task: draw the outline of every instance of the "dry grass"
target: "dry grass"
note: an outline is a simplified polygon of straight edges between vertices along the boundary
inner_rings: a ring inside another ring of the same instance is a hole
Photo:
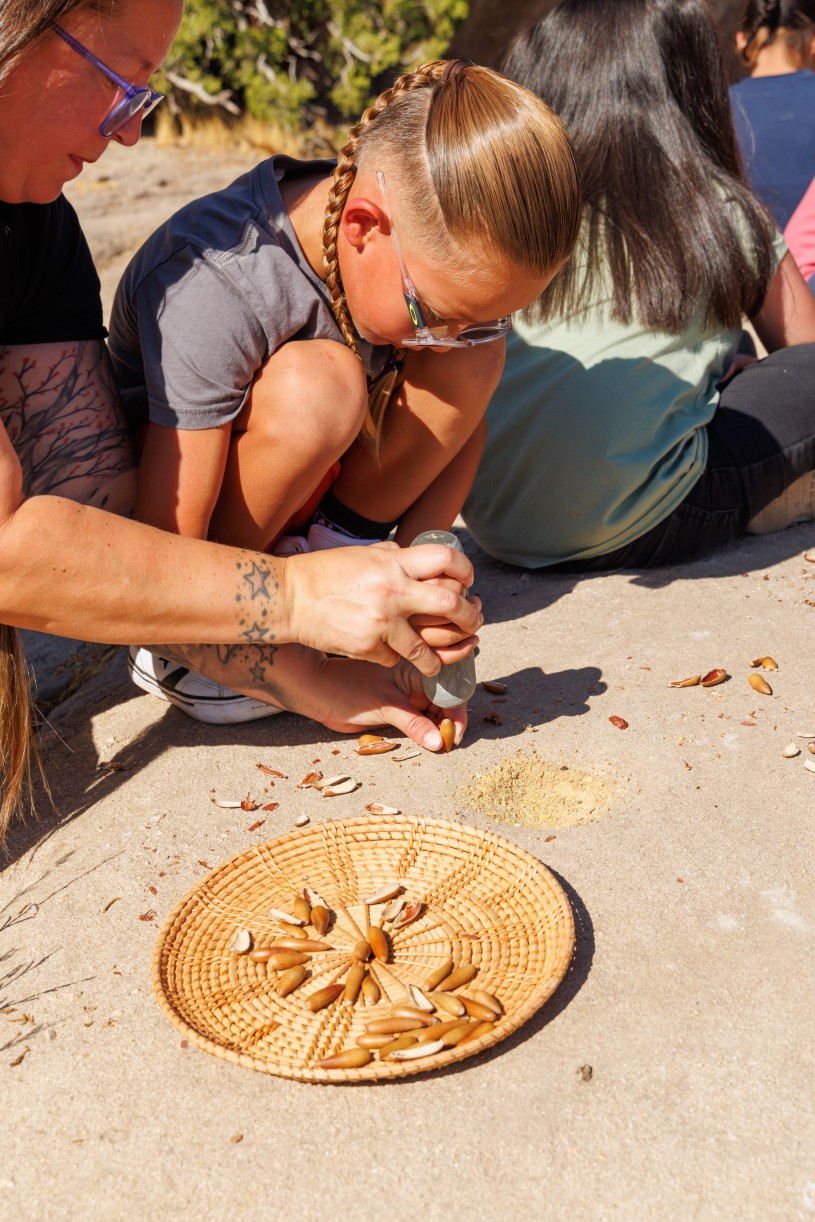
[[[212,150],[253,151],[284,154],[300,158],[320,156],[334,156],[345,136],[344,131],[325,124],[315,124],[306,129],[295,131],[248,116],[232,119],[219,115],[209,114],[194,118],[187,114],[173,115],[168,109],[159,111],[156,116],[155,135],[157,145],[164,148],[179,146]]]

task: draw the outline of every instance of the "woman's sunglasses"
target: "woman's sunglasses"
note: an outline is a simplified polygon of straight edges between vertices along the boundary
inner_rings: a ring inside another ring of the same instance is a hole
[[[498,340],[506,336],[512,328],[511,316],[507,316],[480,324],[475,324],[465,327],[456,336],[449,336],[449,325],[430,326],[427,321],[414,286],[410,278],[394,226],[388,199],[384,175],[381,171],[377,171],[376,176],[383,197],[385,210],[390,227],[391,236],[403,283],[403,293],[415,334],[400,341],[400,347],[469,347]]]
[[[123,92],[124,96],[116,102],[99,127],[100,134],[106,138],[110,138],[120,131],[138,114],[145,116],[155,108],[164,96],[146,86],[134,86],[126,81],[106,65],[78,41],[60,27],[55,26],[54,31],[75,51],[92,64]]]

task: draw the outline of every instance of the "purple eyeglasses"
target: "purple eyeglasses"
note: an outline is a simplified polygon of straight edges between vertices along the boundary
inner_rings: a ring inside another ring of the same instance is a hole
[[[127,82],[63,29],[55,25],[54,31],[75,51],[93,65],[121,90],[124,96],[116,102],[99,127],[100,134],[106,138],[110,138],[120,131],[138,114],[146,115],[152,111],[165,96],[145,86],[135,86]]]

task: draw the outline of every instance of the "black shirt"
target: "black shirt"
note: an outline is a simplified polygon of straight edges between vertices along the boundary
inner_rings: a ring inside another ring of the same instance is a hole
[[[10,204],[0,201],[0,345],[80,341],[105,338],[99,281],[88,246],[73,207],[61,196],[50,204]]]

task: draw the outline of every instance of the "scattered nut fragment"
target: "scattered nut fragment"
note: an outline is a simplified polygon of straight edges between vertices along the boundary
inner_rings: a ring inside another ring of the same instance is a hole
[[[395,741],[385,739],[379,741],[360,745],[356,749],[356,753],[361,756],[365,756],[383,754],[395,750],[398,745]]]
[[[451,720],[444,718],[439,725],[439,730],[442,740],[444,753],[449,753],[455,741],[455,725]]]
[[[315,787],[315,782],[318,782],[322,780],[322,773],[318,771],[311,771],[304,776],[300,782],[298,782],[296,788],[300,789],[304,788]]]
[[[481,686],[485,691],[495,695],[506,695],[508,690],[507,685],[498,681],[482,681]]]
[[[307,814],[303,813],[296,818],[294,822],[294,827],[300,828],[305,826],[309,824],[310,820],[309,816]]]
[[[397,880],[385,885],[380,888],[364,901],[365,904],[370,906],[384,903],[396,896],[402,889],[402,883]]]
[[[213,798],[211,800],[215,806],[224,809],[240,809],[243,803],[239,800],[221,800]]]
[[[778,663],[770,656],[766,656],[761,659],[761,666],[766,670],[774,671],[778,670]]]
[[[625,730],[629,728],[629,723],[624,718],[614,715],[609,717],[609,722],[617,728],[621,730]]]
[[[365,808],[368,813],[372,815],[396,815],[400,813],[400,810],[380,803],[372,802],[367,804]]]
[[[435,1007],[433,1003],[416,984],[407,984],[407,992],[411,1005],[421,1011],[432,1013]]]
[[[797,731],[796,736],[800,738],[804,738],[810,740],[815,740],[815,731],[811,732],[805,732]]]
[[[332,784],[325,784],[322,788],[322,797],[328,797],[339,796],[353,792],[358,788],[360,783],[349,777]]]
[[[397,897],[388,904],[381,914],[381,920],[384,922],[393,922],[399,917],[406,906],[406,902],[402,897]]]
[[[318,892],[309,886],[304,886],[302,892],[304,900],[312,907],[319,906],[327,908],[325,900],[320,896]]]
[[[421,915],[424,909],[422,902],[418,900],[410,901],[406,904],[403,912],[392,921],[392,930],[398,931],[414,921]]]
[[[809,771],[815,773],[815,760],[805,760],[804,764],[804,768]]]
[[[378,742],[384,741],[384,737],[381,735],[370,733],[364,733],[358,737],[358,745],[363,746]]]
[[[725,668],[714,668],[701,679],[701,686],[706,687],[711,687],[722,683],[728,676],[727,672]]]
[[[749,675],[748,682],[752,688],[762,694],[772,696],[772,689],[768,682],[759,674],[755,672]]]
[[[485,715],[483,719],[485,723],[497,725],[503,725],[503,718],[496,710],[490,710]]]
[[[422,749],[417,746],[411,746],[404,749],[397,754],[393,754],[391,757],[392,761],[397,762],[401,762],[423,755]]]
[[[791,742],[786,746],[782,752],[782,758],[794,758],[800,754],[800,749],[796,744]]]
[[[356,1047],[347,1049],[317,1063],[317,1068],[328,1069],[339,1069],[360,1068],[368,1064],[372,1058],[372,1053],[364,1047]]]
[[[815,552],[805,552],[803,556],[804,561],[811,563],[815,563]]]
[[[815,742],[811,742],[807,744],[807,751],[815,756]]]
[[[701,681],[701,675],[697,675],[678,681],[674,681],[669,685],[674,688],[685,688],[699,685]]]
[[[252,940],[251,933],[246,929],[238,929],[229,944],[229,950],[236,954],[240,955],[248,953],[252,947]]]

